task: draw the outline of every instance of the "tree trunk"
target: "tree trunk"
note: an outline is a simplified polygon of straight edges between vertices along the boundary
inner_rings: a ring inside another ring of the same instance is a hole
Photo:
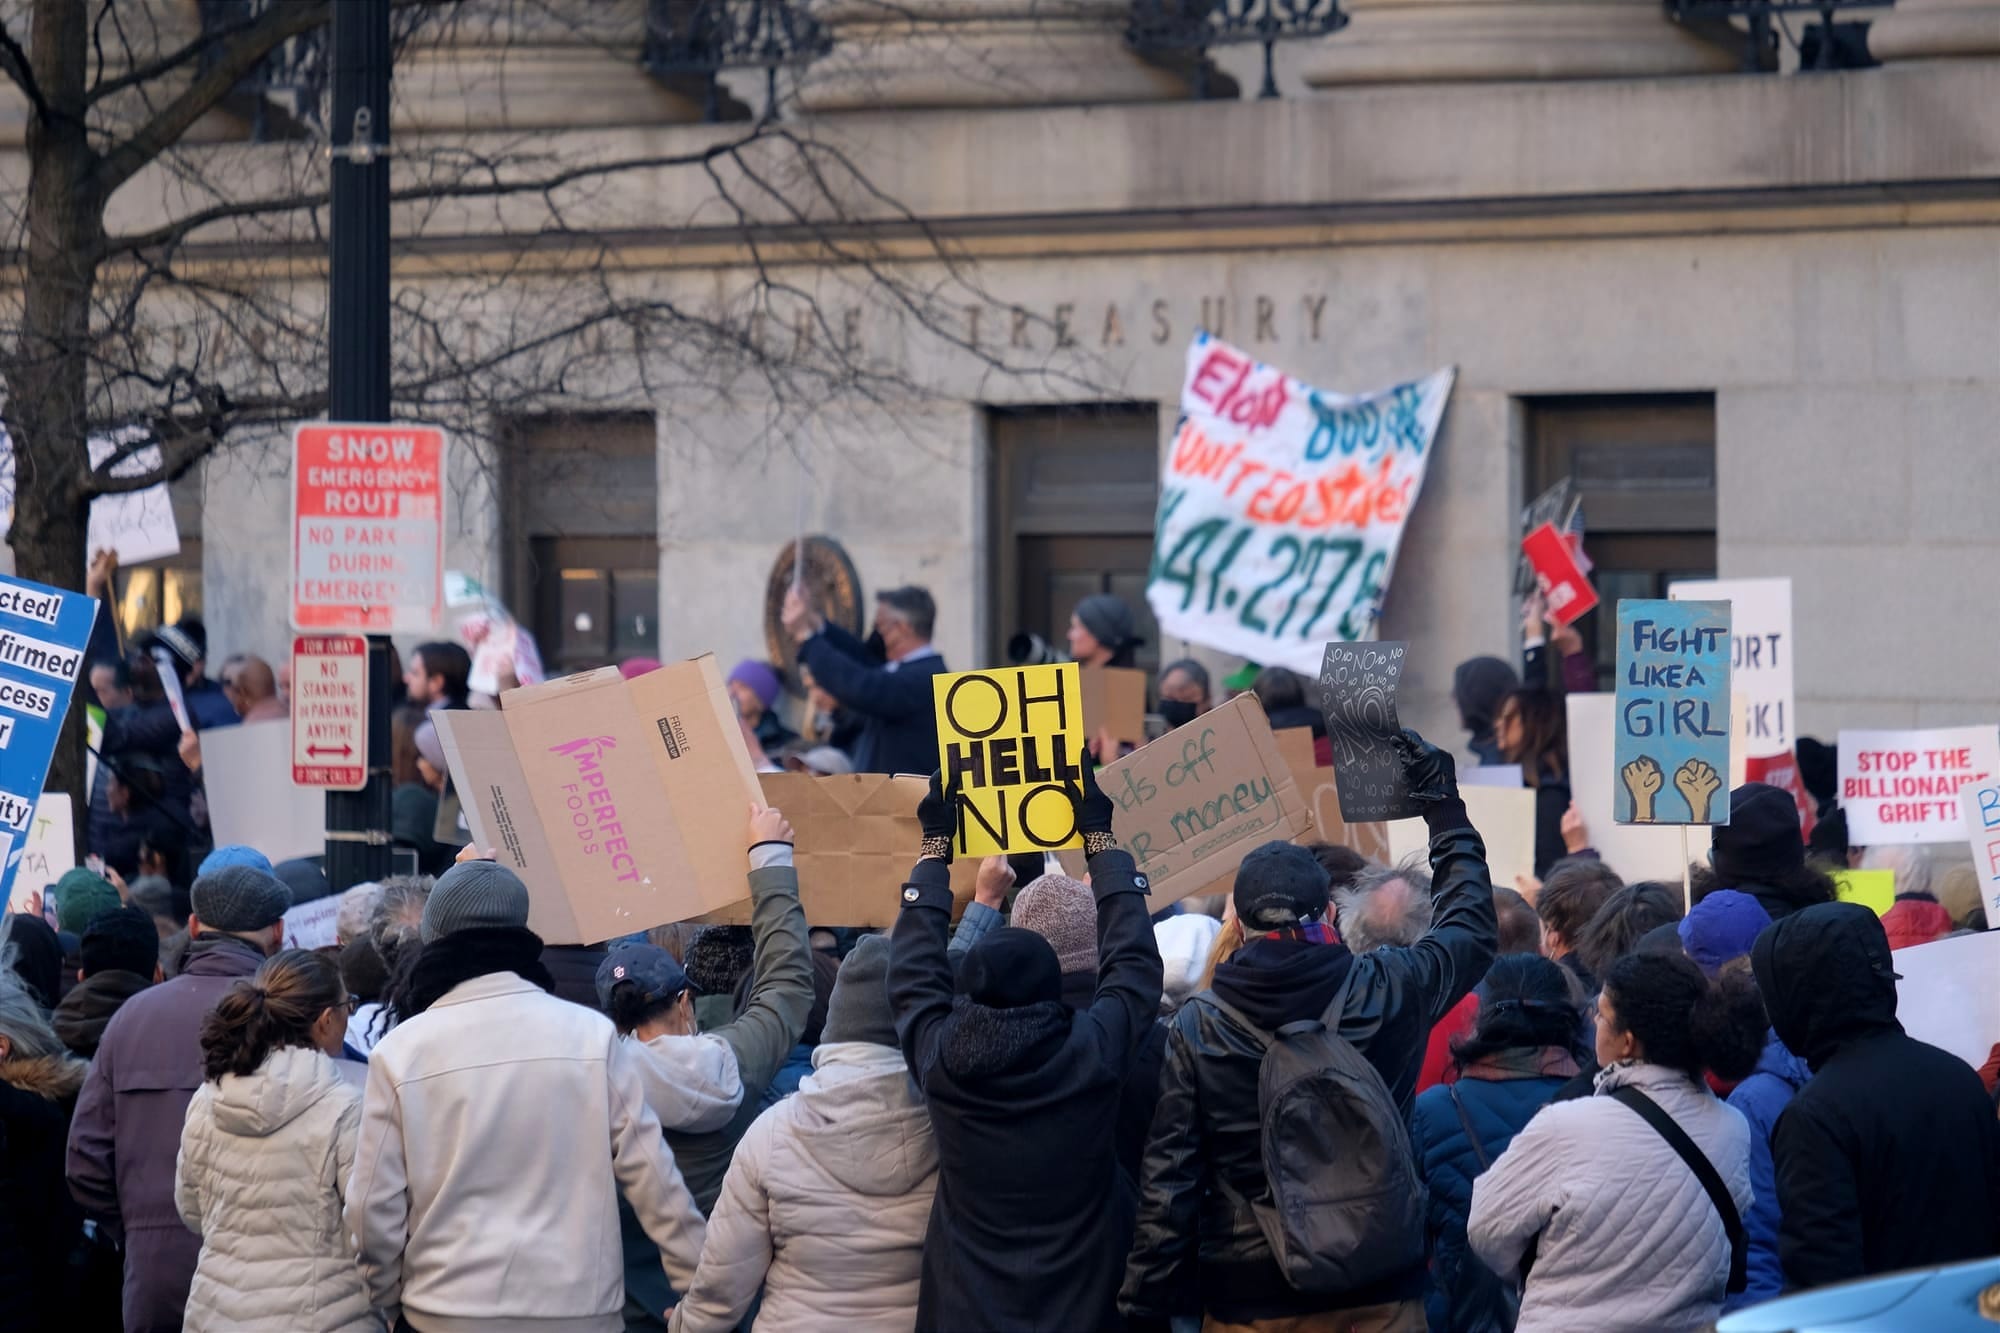
[[[15,465],[15,511],[10,540],[19,576],[66,589],[82,589],[86,561],[90,328],[91,304],[102,243],[104,200],[95,175],[96,159],[85,132],[88,23],[85,0],[34,0],[29,64],[50,113],[46,118],[31,114],[26,141],[30,171],[25,211],[28,258],[18,341],[5,355],[7,403]],[[87,823],[82,713],[72,706],[45,787],[70,794],[79,839]]]

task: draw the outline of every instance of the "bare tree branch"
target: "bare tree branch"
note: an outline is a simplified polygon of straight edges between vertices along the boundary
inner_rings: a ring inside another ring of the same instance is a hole
[[[52,110],[34,74],[29,57],[17,38],[9,30],[4,20],[0,18],[0,73],[5,73],[29,100],[39,121],[46,126],[51,122]]]

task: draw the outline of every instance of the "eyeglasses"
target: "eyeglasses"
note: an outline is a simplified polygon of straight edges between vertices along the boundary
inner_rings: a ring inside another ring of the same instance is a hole
[[[350,1015],[356,1013],[363,1002],[360,997],[350,994],[342,1002],[340,1007]]]

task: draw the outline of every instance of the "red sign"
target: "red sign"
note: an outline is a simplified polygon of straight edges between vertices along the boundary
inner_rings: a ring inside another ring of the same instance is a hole
[[[292,658],[292,780],[295,785],[340,790],[360,790],[367,782],[367,639],[353,635],[307,635],[294,638]]]
[[[1569,625],[1598,605],[1599,599],[1569,544],[1550,523],[1544,523],[1528,534],[1522,544],[1523,552],[1534,570],[1546,603],[1549,618],[1559,626]]]
[[[438,628],[442,610],[445,435],[437,428],[394,424],[316,423],[296,428],[292,480],[293,544],[291,624],[297,630],[347,630],[377,633],[428,633]]]

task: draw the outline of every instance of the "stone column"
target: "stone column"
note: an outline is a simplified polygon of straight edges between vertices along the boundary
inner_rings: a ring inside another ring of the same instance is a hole
[[[944,108],[1107,103],[1181,99],[1190,95],[1190,70],[1147,61],[1127,47],[1124,36],[1132,14],[1128,0],[833,0],[814,11],[831,30],[835,45],[829,55],[804,71],[798,83],[800,105],[810,112],[832,112],[895,108]]]
[[[1318,41],[1300,69],[1305,82],[1316,88],[1382,83],[1653,77],[1727,72],[1741,68],[1742,36],[1727,27],[1698,34],[1668,18],[1659,0],[1346,0],[1349,26]]]
[[[1987,0],[1898,0],[1897,6],[1874,17],[1868,35],[1868,49],[1875,58],[1886,63],[1944,57],[1988,57],[2000,54],[2000,5]]]

